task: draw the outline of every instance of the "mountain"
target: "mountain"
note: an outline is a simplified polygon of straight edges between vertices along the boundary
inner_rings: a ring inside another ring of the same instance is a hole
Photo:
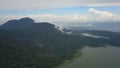
[[[64,34],[55,27],[55,25],[45,22],[40,23],[36,23],[34,22],[30,19],[22,18],[24,19],[17,20],[13,20],[9,21],[6,23],[0,26],[0,55],[1,53],[0,60],[0,67],[5,68],[55,68],[66,60],[70,58],[75,51],[76,47],[72,47],[71,45],[73,45],[75,43],[77,44],[78,41],[72,42],[70,43],[68,42],[77,39],[71,36],[67,35]],[[70,45],[71,47],[69,47]],[[30,22],[32,23],[29,23]],[[72,48],[72,51],[71,49]]]
[[[11,20],[0,26],[0,66],[2,68],[57,68],[60,64],[64,63],[69,60],[71,60],[78,49],[82,49],[84,46],[97,47],[104,47],[108,45],[112,46],[116,46],[118,47],[120,46],[119,41],[120,43],[120,33],[116,32],[104,31],[92,31],[86,30],[82,31],[80,30],[76,30],[70,31],[72,30],[66,30],[65,32],[61,32],[55,25],[45,22],[37,23],[33,20],[29,18],[23,18],[19,20]],[[66,31],[71,32],[71,34],[67,34]],[[82,57],[82,52],[81,55]]]
[[[120,46],[120,43],[119,42],[120,42],[119,38],[120,39],[120,32],[103,31],[103,30],[75,30],[71,32],[76,35],[81,35],[85,37],[87,37],[87,40],[89,38],[89,40],[90,42],[89,43],[92,43],[90,45],[88,44],[88,46],[91,46],[92,45],[93,47],[96,46],[96,44],[95,45],[93,45],[94,42],[101,46],[101,45],[117,46],[118,47]],[[89,36],[83,34],[88,34]],[[100,44],[102,44],[100,45]],[[91,40],[90,39],[91,39]],[[95,40],[96,39],[96,40]],[[88,42],[88,41],[87,41]],[[98,43],[99,43],[99,44]]]
[[[94,22],[96,23],[79,23],[69,24],[68,28],[69,26],[70,29],[77,30],[81,30],[79,29],[84,30],[100,30],[107,31],[120,32],[119,28],[120,30],[119,24],[120,26],[120,22],[102,22],[104,23],[98,22]]]
[[[56,26],[47,22],[42,22],[38,23],[34,22],[35,21],[27,17],[26,18],[22,18],[19,20],[11,20],[0,26],[0,29],[4,30],[13,31],[25,33],[36,33],[41,34],[42,33],[47,34],[51,34],[58,33],[58,34],[62,32],[58,31],[59,30],[55,27]]]
[[[7,22],[0,27],[2,29],[6,29],[7,30],[8,29],[21,28],[21,27],[34,24],[34,21],[31,19],[27,17],[26,18],[22,18],[19,20],[11,20]]]

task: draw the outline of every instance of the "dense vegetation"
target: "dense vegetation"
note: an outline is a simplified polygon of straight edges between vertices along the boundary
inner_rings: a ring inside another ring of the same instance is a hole
[[[0,68],[57,68],[57,66],[72,58],[74,53],[76,53],[77,49],[84,47],[84,45],[95,47],[101,46],[105,46],[106,44],[111,45],[120,46],[119,44],[120,40],[120,34],[118,33],[109,32],[93,31],[87,31],[85,32],[93,33],[99,35],[103,35],[108,36],[111,38],[109,39],[102,39],[87,37],[81,35],[80,33],[83,33],[80,31],[73,31],[73,34],[67,34],[62,32],[52,24],[46,22],[42,23],[35,23],[32,19],[28,18],[23,18],[19,20],[12,20],[0,26],[0,64]]]

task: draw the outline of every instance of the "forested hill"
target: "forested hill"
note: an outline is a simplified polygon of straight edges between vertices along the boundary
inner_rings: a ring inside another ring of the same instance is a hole
[[[84,45],[94,47],[99,47],[108,45],[119,46],[120,46],[119,41],[120,34],[111,32],[89,31],[84,32],[78,31],[73,31],[72,34],[67,34],[62,32],[52,24],[45,22],[39,23],[33,22],[35,21],[29,18],[23,18],[19,20],[11,20],[0,26],[0,68],[57,68],[57,66],[63,63],[67,60],[71,59],[78,49],[80,49],[84,47]],[[93,36],[95,33],[96,35],[97,36]],[[98,36],[101,35],[103,36]],[[105,34],[105,39],[104,37]],[[94,34],[92,35],[90,34]],[[85,34],[86,33],[88,34]]]
[[[35,23],[32,19],[28,18],[23,18],[19,20],[11,20],[4,24],[0,26],[0,55],[1,53],[0,60],[0,67],[5,68],[55,68],[66,60],[71,58],[73,54],[74,53],[76,52],[76,48],[78,48],[78,46],[72,46],[75,45],[79,45],[77,44],[81,41],[78,40],[79,38],[69,35],[67,35],[63,33],[55,27],[55,25],[46,22],[40,23]],[[79,48],[81,47],[80,45]]]

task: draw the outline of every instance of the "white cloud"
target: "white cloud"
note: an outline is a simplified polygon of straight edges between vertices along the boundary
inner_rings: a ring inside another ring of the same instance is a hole
[[[24,15],[26,16],[22,15],[2,15],[0,16],[0,20],[1,24],[4,23],[9,20],[14,19],[19,19],[23,17],[29,17],[33,19],[37,22],[48,22],[59,25],[64,26],[65,26],[69,23],[84,23],[99,22],[120,22],[120,15],[118,15],[111,13],[107,11],[100,11],[93,8],[91,8],[87,10],[90,12],[88,15],[78,15],[80,14],[70,15],[61,16],[59,15],[49,14],[35,15]]]
[[[99,21],[106,22],[104,21],[108,22],[106,21],[111,22],[120,21],[120,15],[114,14],[110,12],[106,11],[100,11],[93,8],[91,8],[90,7],[89,12],[95,15],[92,17],[97,21]]]
[[[55,8],[62,8],[67,7],[82,6],[120,6],[120,0],[0,0],[0,10],[26,10],[41,9],[47,9],[50,8],[48,9]]]
[[[99,14],[99,15],[108,15],[110,16],[113,15],[112,13],[106,11],[99,11],[93,8],[91,8],[89,9],[89,12],[91,12],[91,13]],[[114,14],[115,15],[115,14]]]
[[[82,33],[83,37],[84,36],[90,37],[97,38],[109,39],[109,37],[103,36],[99,36],[86,33]]]

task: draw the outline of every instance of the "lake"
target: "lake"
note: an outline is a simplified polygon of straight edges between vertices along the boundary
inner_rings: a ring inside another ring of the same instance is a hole
[[[120,48],[118,47],[114,47],[108,46],[106,47],[96,47],[98,48],[86,47],[81,50],[81,51],[83,55],[84,56],[82,56],[75,58],[74,58],[73,62],[65,64],[60,65],[58,68],[120,68]]]

